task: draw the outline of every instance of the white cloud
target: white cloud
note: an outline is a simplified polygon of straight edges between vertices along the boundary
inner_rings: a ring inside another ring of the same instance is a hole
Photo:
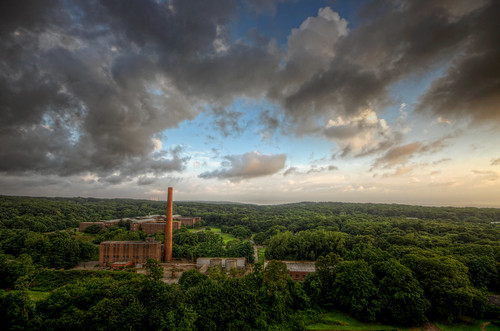
[[[345,154],[350,153],[361,153],[376,149],[385,143],[389,144],[394,138],[392,130],[384,119],[379,119],[375,111],[371,109],[367,109],[358,115],[348,118],[339,116],[335,119],[330,119],[327,124],[323,132],[327,138],[334,139]]]
[[[203,173],[198,176],[206,179],[211,178],[228,179],[233,182],[238,182],[244,179],[248,179],[257,177],[268,176],[278,172],[284,168],[286,160],[286,155],[282,154],[272,155],[263,155],[256,151],[239,155],[233,155],[225,156],[225,161],[220,164],[224,167],[221,169]]]
[[[152,139],[153,147],[153,152],[157,152],[161,150],[162,148],[162,141],[158,138],[152,138],[151,141]]]

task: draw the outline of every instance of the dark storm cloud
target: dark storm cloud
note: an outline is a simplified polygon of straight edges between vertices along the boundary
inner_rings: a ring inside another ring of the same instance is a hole
[[[310,169],[307,172],[307,174],[316,173],[321,173],[327,171],[334,171],[338,170],[338,167],[331,165],[327,167],[320,167],[316,165],[312,165]]]
[[[57,18],[52,11],[61,3],[57,0],[37,1],[39,0],[25,0],[23,1],[4,1],[0,3],[0,11],[1,15],[0,26],[0,34],[2,35],[9,34],[20,28],[31,29],[35,30],[39,28],[42,28],[55,18]],[[52,17],[49,19],[48,15]]]
[[[224,137],[228,137],[230,136],[235,137],[241,134],[245,129],[244,123],[241,123],[240,119],[243,115],[243,113],[235,111],[230,110],[222,107],[214,107],[211,112],[214,116],[213,123],[212,123],[215,128],[217,132],[221,132]]]
[[[263,140],[269,140],[279,127],[280,125],[279,119],[272,115],[270,110],[265,110],[259,114],[259,123],[262,127],[262,128],[259,132]]]
[[[445,77],[435,82],[421,102],[419,109],[423,111],[430,110],[436,113],[448,115],[457,105],[456,115],[464,114],[462,109],[477,119],[486,118],[498,118],[499,90],[498,52],[500,40],[498,24],[499,4],[493,0],[485,7],[484,2],[448,1],[379,1],[371,2],[358,27],[339,39],[333,48],[335,52],[326,68],[317,71],[310,79],[302,83],[296,91],[284,95],[283,103],[292,118],[301,125],[306,124],[312,113],[327,119],[334,115],[355,116],[365,109],[388,103],[387,91],[395,82],[414,74],[420,74],[452,58],[458,58]]]
[[[273,16],[275,15],[277,7],[279,3],[283,3],[287,1],[298,1],[296,0],[245,0],[245,2],[249,10],[254,12],[258,14],[265,14]]]
[[[500,121],[500,61],[500,22],[498,18],[500,14],[500,2],[491,0],[488,5],[468,17],[469,34],[466,41],[463,53],[453,61],[444,76],[434,81],[428,91],[421,97],[417,110],[424,111],[430,111],[441,116],[459,118],[464,116],[472,118],[474,122]]]
[[[188,57],[200,55],[204,52],[213,50],[212,43],[217,36],[217,26],[227,25],[235,13],[235,2],[231,0],[215,0],[211,1],[197,0],[188,1],[177,0],[162,2],[138,0],[123,1],[119,0],[102,0],[100,5],[106,9],[106,15],[96,16],[100,23],[109,23],[115,34],[120,35],[124,44],[131,41],[141,47],[156,49],[160,49],[169,55]],[[82,4],[84,10],[88,13],[95,14],[96,7],[89,8],[87,4]],[[88,19],[97,19],[94,15]]]
[[[400,164],[406,164],[413,155],[422,147],[421,143],[416,142],[412,143],[406,145],[394,147],[389,150],[381,157],[376,160],[374,164],[375,167],[382,166],[385,168],[389,168],[395,165]]]
[[[281,49],[273,39],[251,37],[232,40],[230,31],[238,5],[233,0],[195,1],[96,0],[79,2],[59,1],[3,1],[0,10],[0,172],[75,175],[91,172],[107,183],[117,183],[147,174],[157,176],[164,172],[182,171],[188,159],[179,150],[157,155],[153,139],[161,132],[195,116],[204,109],[225,109],[237,97],[266,97],[284,106],[284,119],[265,114],[260,118],[268,134],[281,125],[295,124],[295,133],[317,133],[341,142],[376,130],[377,143],[360,148],[347,143],[342,147],[343,155],[389,152],[400,142],[397,133],[386,133],[378,124],[325,128],[329,120],[341,116],[346,120],[357,116],[368,108],[374,109],[389,102],[386,91],[395,83],[414,74],[423,73],[451,59],[453,63],[443,77],[437,80],[420,100],[418,109],[447,117],[468,114],[478,121],[499,118],[499,52],[498,1],[374,1],[355,28],[349,32],[346,21],[328,7],[319,9],[317,16],[308,18],[289,34],[287,49]],[[252,158],[274,173],[286,156],[274,156],[270,164],[262,164],[268,157],[249,154],[227,157],[231,167],[214,173],[206,173],[204,177],[245,178],[248,170],[241,165]],[[215,117],[217,129],[225,136],[243,129],[237,113],[226,111]],[[275,8],[278,2],[249,1],[255,12]],[[388,160],[380,159],[380,164],[391,164],[390,154]]]
[[[153,177],[142,176],[140,177],[139,177],[137,181],[138,185],[150,185],[156,182],[157,180],[157,179]]]
[[[420,142],[416,142],[398,146],[391,148],[385,152],[385,154],[375,160],[374,164],[372,169],[377,167],[390,168],[396,165],[402,165],[407,164],[412,157],[418,154],[435,154],[448,146],[448,140],[455,138],[461,131],[459,130],[454,133],[442,137],[433,141],[424,144]],[[442,159],[434,163],[434,165],[450,160],[451,159]],[[402,171],[403,167],[400,168]]]
[[[159,173],[183,170],[188,159],[174,150],[166,155],[155,155],[152,138],[158,133],[196,115],[195,101],[180,92],[166,69],[182,57],[196,57],[202,51],[214,52],[212,43],[217,36],[218,24],[227,24],[233,10],[232,1],[218,1],[208,4],[204,1],[175,1],[162,4],[152,1],[94,1],[81,3],[25,1],[10,4],[4,3],[0,23],[0,32],[3,36],[0,46],[0,99],[1,103],[0,154],[0,171],[8,173],[36,172],[46,174],[54,173],[67,176],[80,173],[95,172],[103,182],[117,183],[142,173]]]
[[[251,152],[240,155],[235,155],[225,156],[226,161],[221,164],[225,167],[219,170],[215,170],[210,172],[205,172],[199,175],[200,178],[211,178],[228,179],[234,182],[257,177],[268,176],[276,173],[284,168],[286,160],[286,155],[282,154],[272,155],[263,155],[257,152]]]
[[[287,176],[289,175],[297,172],[297,168],[295,167],[289,167],[283,174],[283,176]]]

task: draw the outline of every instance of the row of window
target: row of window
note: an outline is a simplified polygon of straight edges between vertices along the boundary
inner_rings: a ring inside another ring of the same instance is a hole
[[[112,258],[116,259],[117,258],[123,258],[128,259],[129,257],[129,255],[121,255],[123,256],[117,255],[113,255]],[[109,255],[104,255],[105,260],[106,259],[109,259],[110,257]],[[132,256],[133,259],[139,259],[139,256]],[[143,257],[147,259],[151,257],[147,255]]]

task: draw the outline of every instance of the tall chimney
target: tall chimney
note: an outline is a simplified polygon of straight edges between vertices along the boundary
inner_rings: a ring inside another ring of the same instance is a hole
[[[165,262],[170,262],[172,259],[172,232],[173,210],[173,188],[169,186],[168,191],[167,208],[166,215],[165,240],[165,246],[164,258]]]

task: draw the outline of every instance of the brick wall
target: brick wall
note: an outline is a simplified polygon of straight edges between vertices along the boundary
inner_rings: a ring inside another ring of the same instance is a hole
[[[107,241],[100,244],[99,257],[99,264],[102,266],[108,266],[114,262],[126,262],[131,261],[135,264],[145,264],[148,258],[152,258],[161,261],[162,254],[161,247],[161,242],[157,241]]]

